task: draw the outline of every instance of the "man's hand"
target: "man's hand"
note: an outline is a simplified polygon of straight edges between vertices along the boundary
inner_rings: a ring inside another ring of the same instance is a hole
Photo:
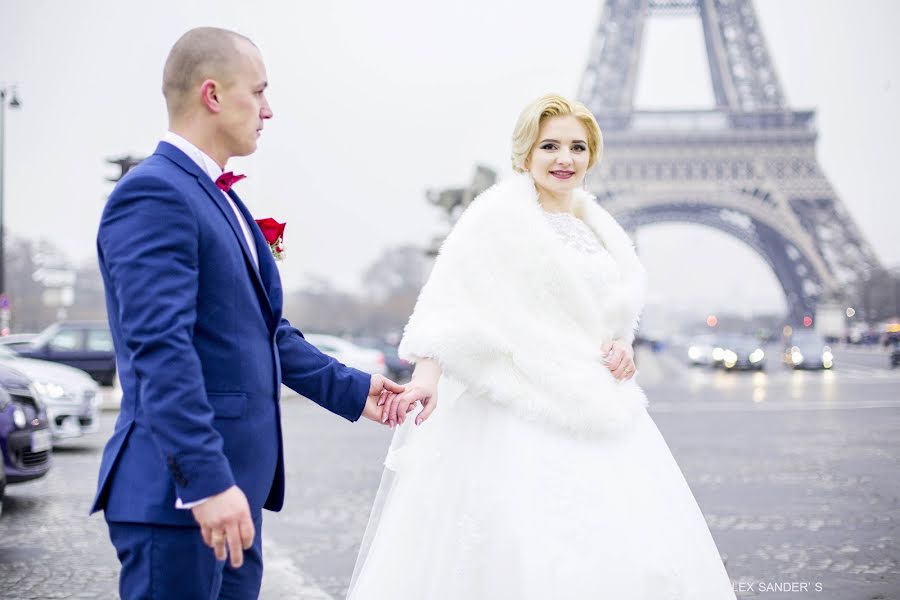
[[[427,419],[435,409],[437,405],[437,392],[434,386],[420,384],[413,380],[407,387],[406,391],[399,395],[391,394],[386,400],[382,420],[392,427],[398,424],[403,424],[408,413],[415,409],[418,403],[422,403],[423,409],[416,417],[416,425],[419,425]]]
[[[370,388],[362,416],[379,423],[383,423],[383,406],[388,398],[392,395],[402,393],[406,388],[379,374],[374,374],[371,378]]]
[[[607,366],[612,373],[615,379],[621,382],[629,379],[634,376],[636,369],[634,361],[634,352],[632,346],[620,340],[612,340],[614,341],[604,343],[601,349],[606,357],[606,362]]]
[[[243,550],[251,548],[255,535],[255,530],[246,497],[242,491],[235,485],[221,493],[211,497],[199,505],[191,509],[195,519],[200,524],[203,541],[213,549],[217,560],[226,560],[226,548],[233,568],[239,568],[243,562]]]

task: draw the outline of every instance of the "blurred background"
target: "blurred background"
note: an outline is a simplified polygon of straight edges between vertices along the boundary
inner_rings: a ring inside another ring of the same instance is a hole
[[[257,42],[267,63],[275,118],[267,124],[257,153],[228,166],[249,175],[239,191],[256,215],[286,222],[287,260],[281,264],[289,317],[305,327],[356,335],[385,333],[401,325],[426,271],[415,257],[449,229],[446,213],[426,201],[426,190],[469,186],[478,164],[502,177],[509,172],[509,135],[518,112],[532,98],[551,90],[577,97],[591,56],[603,2],[574,0],[550,9],[538,1],[442,4],[339,2],[313,7],[305,3],[161,2],[148,11],[131,4],[90,0],[76,4],[47,1],[22,3],[3,0],[0,24],[0,81],[8,91],[5,121],[4,223],[11,332],[33,332],[57,318],[103,318],[93,242],[100,213],[120,168],[107,160],[149,155],[167,126],[160,86],[162,64],[172,43],[187,29],[201,23],[236,29]],[[816,109],[817,162],[885,272],[863,274],[876,290],[857,290],[845,299],[857,311],[866,297],[872,306],[847,324],[855,331],[879,327],[898,313],[897,270],[900,254],[893,176],[900,138],[897,44],[893,31],[900,9],[895,2],[868,1],[864,10],[849,2],[759,0],[754,5],[786,100],[794,110]],[[711,313],[726,321],[765,316],[779,325],[789,310],[784,291],[765,258],[734,236],[704,225],[660,221],[637,229],[637,243],[650,275],[652,295],[645,323],[655,337],[704,322]],[[646,20],[633,93],[635,109],[710,109],[716,106],[700,16],[673,12]],[[391,317],[377,317],[391,296],[401,296]],[[10,93],[18,97],[19,109],[9,109]],[[614,161],[616,148],[610,144],[606,159]],[[877,285],[883,278],[893,278],[894,285]]]

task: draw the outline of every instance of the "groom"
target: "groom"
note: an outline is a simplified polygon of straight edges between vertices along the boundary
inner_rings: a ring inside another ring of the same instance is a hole
[[[262,578],[261,531],[263,508],[279,511],[283,504],[284,476],[279,400],[282,383],[352,422],[363,416],[380,421],[379,397],[404,389],[379,375],[371,376],[341,364],[316,350],[282,316],[282,288],[270,248],[245,205],[230,187],[236,178],[222,171],[230,157],[252,154],[265,121],[274,115],[266,99],[266,71],[259,51],[249,39],[228,30],[200,28],[188,32],[173,46],[164,67],[163,88],[169,115],[169,131],[154,153],[120,181],[105,207],[98,234],[98,252],[123,395],[115,430],[104,451],[92,512],[104,509],[111,539],[121,563],[120,592],[123,599],[257,598]]]

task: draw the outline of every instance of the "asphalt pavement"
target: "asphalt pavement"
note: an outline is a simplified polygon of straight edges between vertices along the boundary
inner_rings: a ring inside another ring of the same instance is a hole
[[[888,370],[883,352],[837,351],[834,372],[790,371],[773,360],[765,373],[730,373],[687,366],[680,348],[658,354],[640,353],[638,377],[650,397],[651,413],[693,489],[740,598],[848,600],[900,599],[900,549],[896,527],[900,514],[900,481],[897,477],[900,446],[900,369]],[[319,600],[344,598],[392,432],[371,422],[347,423],[298,396],[287,396],[283,405],[287,474],[286,510],[266,514],[263,529],[266,569],[262,598]],[[117,562],[101,515],[87,517],[101,451],[116,415],[106,412],[101,433],[69,442],[55,450],[53,468],[42,480],[8,487],[0,528],[0,599],[116,598]]]

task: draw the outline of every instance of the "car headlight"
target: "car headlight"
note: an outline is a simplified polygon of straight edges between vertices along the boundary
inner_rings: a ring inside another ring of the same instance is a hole
[[[749,359],[751,363],[757,363],[764,359],[764,351],[758,348],[751,353],[750,352]]]
[[[58,384],[50,382],[43,382],[35,381],[34,386],[35,390],[43,397],[51,400],[55,400],[64,397],[66,394],[66,390]]]
[[[701,357],[701,353],[700,349],[695,346],[691,346],[688,351],[688,354],[691,360],[697,360]]]
[[[715,347],[712,352],[712,356],[714,360],[719,361],[723,360],[724,351],[725,350],[719,347]]]
[[[822,355],[822,358],[823,362],[832,362],[834,357],[831,351],[827,350],[825,350]]]
[[[735,366],[738,358],[736,353],[730,350],[724,350],[722,356],[722,361],[724,366],[729,369]]]
[[[798,350],[793,350],[791,353],[791,359],[793,364],[796,365],[803,363],[804,359],[802,353]]]
[[[13,421],[16,427],[22,429],[26,427],[27,423],[27,419],[25,413],[21,407],[16,406],[13,413]]]

